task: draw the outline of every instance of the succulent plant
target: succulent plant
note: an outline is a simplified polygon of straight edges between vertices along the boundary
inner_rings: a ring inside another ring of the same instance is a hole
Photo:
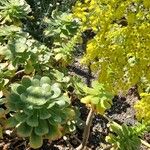
[[[125,124],[119,125],[118,123],[114,122],[112,122],[109,127],[110,127],[110,129],[111,133],[106,137],[106,141],[112,144],[112,150],[114,149],[121,150],[136,150],[140,149],[140,145],[141,143],[140,138],[143,134],[148,128],[146,125],[147,124],[135,124],[137,125],[130,127],[132,126],[128,126]]]
[[[92,83],[92,87],[88,87],[81,84],[80,86],[80,84],[78,85],[81,90],[81,87],[83,91],[81,92],[85,93],[85,95],[82,99],[81,97],[81,102],[86,104],[93,108],[96,112],[103,115],[104,114],[106,110],[110,108],[112,104],[112,96],[109,92],[108,93],[105,89],[104,85],[99,83],[98,81],[93,81]]]
[[[66,94],[62,93],[60,86],[58,83],[53,83],[53,81],[51,81],[49,77],[45,76],[43,77],[35,77],[31,79],[30,77],[23,77],[21,84],[16,84],[12,85],[11,89],[11,93],[10,96],[8,100],[8,108],[13,112],[11,117],[8,120],[8,127],[16,127],[17,130],[17,134],[22,137],[29,137],[30,142],[30,146],[33,148],[38,148],[42,146],[43,139],[55,140],[56,139],[62,136],[63,132],[63,128],[68,124],[66,123],[72,119],[73,119],[74,114],[74,110],[70,107],[70,100]]]
[[[30,7],[26,2],[25,0],[2,0],[4,1],[0,1],[0,11],[1,9],[0,15],[0,19],[2,22],[2,24],[6,22],[12,22],[19,21],[19,19],[25,18],[30,11],[31,11]]]

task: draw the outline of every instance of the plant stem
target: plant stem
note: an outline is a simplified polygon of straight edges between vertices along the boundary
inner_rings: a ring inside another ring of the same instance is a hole
[[[91,108],[88,115],[86,122],[86,123],[83,134],[83,138],[82,143],[75,149],[78,150],[84,150],[88,141],[88,140],[90,133],[90,129],[92,122],[94,114],[94,112],[92,108]]]
[[[114,146],[110,145],[105,148],[102,150],[109,150]]]
[[[150,144],[147,142],[141,139],[141,143],[147,147],[150,148]]]
[[[78,150],[85,150],[86,146],[87,143],[89,138],[90,132],[90,130],[92,122],[94,115],[94,111],[91,107],[87,117],[85,127],[83,133],[83,138],[81,144],[75,149]],[[92,72],[91,69],[91,62],[88,66],[88,75],[86,79],[86,83],[88,87],[91,87]],[[88,40],[89,40],[87,36],[83,34],[83,38],[82,36],[83,40],[82,48],[85,52],[86,51],[86,47]]]
[[[78,150],[84,150],[88,141],[90,133],[90,130],[94,114],[94,111],[91,107],[87,117],[85,126],[83,134],[83,138],[81,144],[75,149]],[[87,86],[90,87],[91,87],[91,79],[89,76],[87,79]],[[90,65],[89,63],[88,70],[88,74],[91,75],[91,70]]]

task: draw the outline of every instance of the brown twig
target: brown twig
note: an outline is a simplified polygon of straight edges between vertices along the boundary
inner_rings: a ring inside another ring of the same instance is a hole
[[[77,135],[71,135],[71,138],[73,138],[79,143],[83,142],[75,136]]]
[[[19,147],[23,146],[21,145],[26,145],[26,141],[23,141],[23,142],[16,146],[15,149],[19,149]]]
[[[67,144],[70,150],[73,150],[74,149],[70,142],[69,143],[68,136],[64,136],[63,138]]]
[[[90,133],[90,129],[92,122],[94,114],[94,112],[92,108],[91,108],[87,118],[85,128],[83,134],[83,138],[82,143],[75,149],[78,150],[84,150],[86,145],[87,144]]]

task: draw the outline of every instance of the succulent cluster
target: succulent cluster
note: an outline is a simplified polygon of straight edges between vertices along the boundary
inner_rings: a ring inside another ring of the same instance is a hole
[[[58,83],[52,83],[52,82],[49,77],[45,76],[43,77],[35,77],[32,79],[28,77],[24,77],[21,82],[21,84],[16,84],[12,85],[11,89],[11,93],[8,102],[9,109],[13,112],[11,117],[8,121],[8,127],[16,127],[17,131],[17,134],[22,137],[29,137],[30,139],[30,146],[33,148],[37,148],[42,146],[43,139],[47,139],[52,140],[59,138],[63,133],[63,127],[69,120],[73,119],[74,113],[73,108],[72,110],[69,106],[70,102],[68,96],[62,93],[62,92]]]
[[[90,88],[86,86],[83,89],[84,93],[85,91],[86,96],[81,99],[81,102],[87,104],[89,104],[97,113],[104,114],[105,110],[110,108],[112,103],[111,98],[112,100],[112,95],[108,92],[105,90],[104,85],[99,83],[100,82],[94,81],[92,83],[92,87]]]
[[[53,11],[52,12],[51,19],[45,17],[44,21],[47,26],[47,27],[44,31],[44,32],[46,36],[49,36],[54,38],[53,46],[53,50],[55,55],[55,57],[54,57],[56,61],[60,61],[63,65],[69,64],[72,58],[72,53],[74,49],[75,45],[79,40],[81,35],[81,33],[77,33],[78,25],[76,21],[72,18],[72,14],[71,13],[67,13],[55,10]]]
[[[114,122],[110,124],[110,129],[111,133],[106,137],[106,141],[112,144],[113,148],[118,150],[138,150],[140,146],[140,138],[138,137],[141,133],[141,131],[137,130],[135,127],[131,127],[124,124],[122,125],[117,124],[119,123]],[[138,129],[139,129],[143,131],[143,128],[145,128],[145,126],[141,129],[140,128],[138,125]]]
[[[26,2],[25,0],[2,0],[4,1],[0,1],[0,21],[1,19],[2,23],[9,22],[19,21],[19,19],[21,19],[27,16],[27,14],[31,11],[30,7]]]

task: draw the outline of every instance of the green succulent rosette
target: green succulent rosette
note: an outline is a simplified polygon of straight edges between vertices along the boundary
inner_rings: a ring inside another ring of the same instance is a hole
[[[13,84],[11,88],[11,92],[10,96],[8,100],[8,106],[11,112],[13,112],[11,117],[8,120],[8,127],[16,127],[17,133],[19,136],[24,137],[29,137],[30,141],[30,146],[33,148],[38,148],[42,146],[43,140],[44,139],[54,140],[59,138],[62,136],[63,128],[67,123],[69,121],[73,118],[74,114],[74,110],[70,107],[70,100],[68,96],[62,92],[60,85],[61,84],[55,83],[53,83],[49,77],[45,76],[43,77],[35,77],[31,79],[30,77],[23,77],[21,84]]]

